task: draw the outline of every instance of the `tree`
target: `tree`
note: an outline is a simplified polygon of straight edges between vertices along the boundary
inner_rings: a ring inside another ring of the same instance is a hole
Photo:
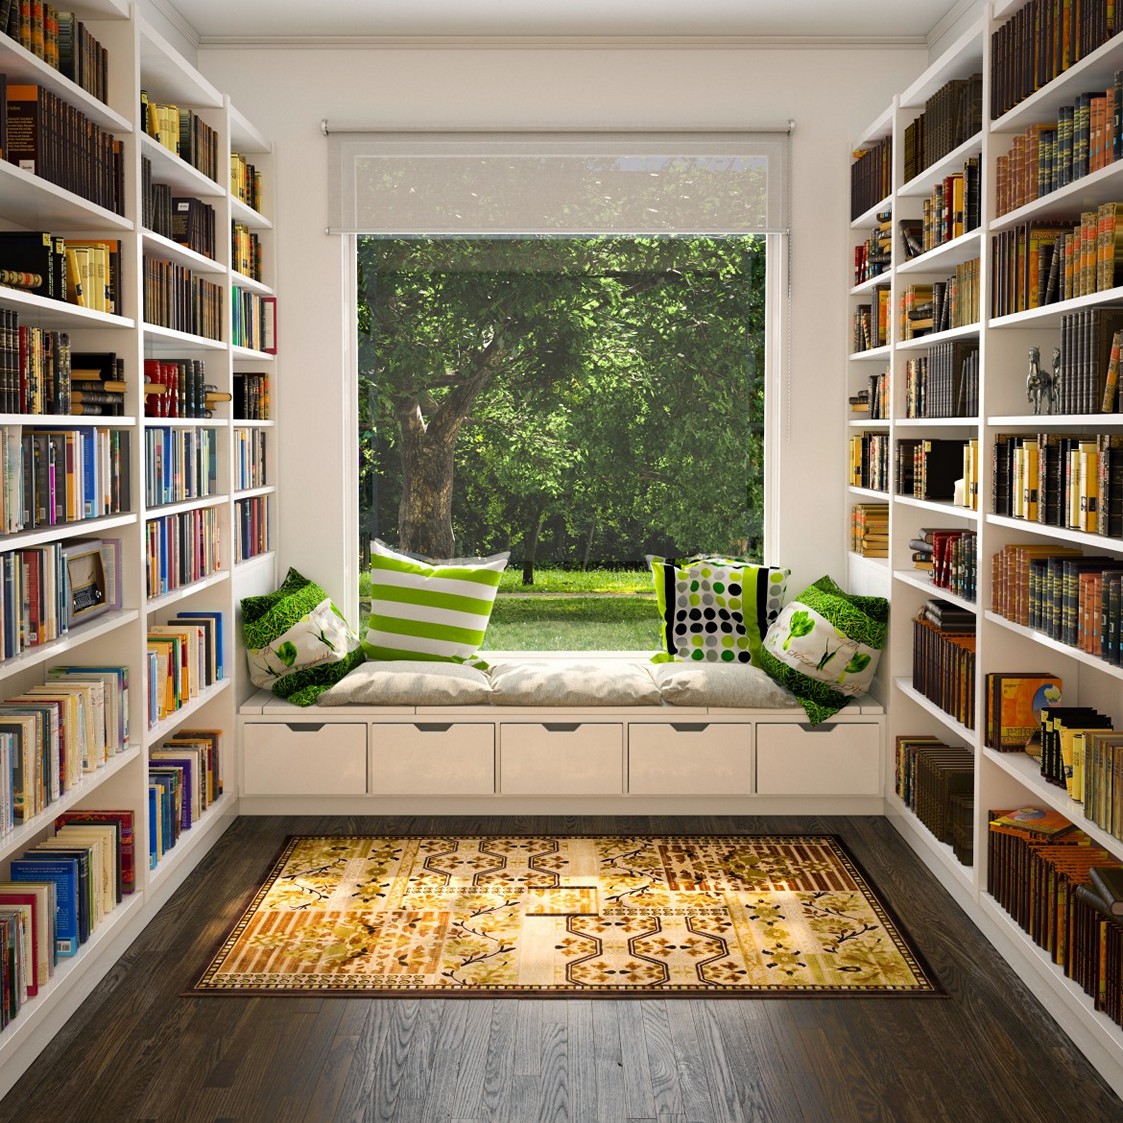
[[[753,346],[748,326],[763,312],[763,245],[750,239],[360,240],[360,281],[367,281],[367,304],[360,309],[361,402],[366,404],[363,471],[384,469],[391,449],[402,465],[397,522],[400,548],[445,557],[456,552],[457,533],[488,549],[519,543],[532,575],[535,546],[547,520],[560,521],[567,541],[582,541],[586,557],[597,532],[636,535],[635,523],[663,522],[671,540],[749,538],[744,520],[730,532],[746,505],[746,473],[752,456],[751,393],[743,370]],[[719,487],[688,472],[702,441],[729,465]]]

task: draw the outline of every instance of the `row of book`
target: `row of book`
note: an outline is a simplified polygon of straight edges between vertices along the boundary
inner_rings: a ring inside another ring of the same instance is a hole
[[[1019,543],[1006,545],[992,557],[992,612],[1048,635],[1051,639],[1099,657],[1109,664],[1120,665],[1121,587],[1123,560],[1112,555],[1083,555],[1079,548],[1038,543]]]
[[[113,314],[118,312],[121,243],[119,239],[66,238],[48,231],[0,231],[0,269],[5,279],[4,284],[41,297]]]
[[[0,31],[103,103],[107,103],[108,71],[108,52],[90,32],[87,26],[71,11],[59,11],[56,6],[37,0],[27,3],[16,0],[0,0]]]
[[[1113,289],[1123,280],[1123,203],[1111,201],[1082,212],[1076,222],[1036,220],[1019,224],[992,237],[994,261],[992,303],[993,316],[1001,316]]]
[[[209,416],[208,396],[219,393],[206,380],[205,359],[173,358],[160,359],[150,358],[144,360],[145,393],[145,415],[151,417],[188,418],[202,418]]]
[[[1056,385],[1052,386],[1053,412],[1063,414],[1118,413],[1123,411],[1119,388],[1121,342],[1123,342],[1123,304],[1082,309],[1062,316],[1060,330],[1060,355],[1055,367]]]
[[[965,866],[973,863],[973,809],[974,761],[972,751],[962,746],[947,745],[931,735],[897,735],[895,743],[895,790],[897,795],[937,840],[951,846],[957,859]]]
[[[1050,526],[1101,534],[1114,539],[1123,536],[1123,437],[1119,434],[1069,434],[1046,432],[1034,434],[995,434],[992,458],[992,513]]]
[[[981,226],[980,157],[971,155],[964,162],[962,171],[951,173],[932,186],[928,196],[923,199],[919,236],[921,254],[934,249]],[[912,232],[914,228],[911,223],[902,229],[902,235],[907,228],[906,249],[914,249]]]
[[[277,350],[276,337],[276,298],[262,295],[234,286],[232,294],[232,313],[231,340],[234,345],[261,352],[275,354]]]
[[[895,452],[897,494],[930,501],[949,502],[971,509],[976,507],[978,498],[977,477],[977,441],[972,439],[914,437],[898,439]]]
[[[0,533],[11,534],[117,514],[130,509],[129,432],[106,428],[30,429],[16,425],[0,426]]]
[[[208,258],[215,259],[217,251],[214,208],[196,197],[176,194],[170,185],[154,180],[151,160],[142,156],[142,179],[141,202],[142,225],[149,230]]]
[[[271,548],[272,535],[269,497],[264,495],[237,499],[234,504],[234,516],[235,564],[268,552]]]
[[[848,398],[852,413],[862,413],[871,420],[888,419],[890,412],[890,391],[891,385],[890,372],[887,368],[883,371],[868,376],[868,386],[863,387]]]
[[[979,133],[982,125],[982,76],[981,71],[968,77],[950,80],[926,99],[924,110],[904,130],[904,178],[906,183],[921,175],[925,170]]]
[[[977,592],[977,535],[974,531],[960,528],[941,528],[921,527],[908,542],[913,568],[928,572],[932,587],[945,590],[970,601],[975,601]],[[937,623],[950,622],[952,615],[951,606],[944,605],[943,612],[946,619],[930,615]]]
[[[217,430],[205,427],[175,428],[161,427],[146,427],[144,434],[145,452],[145,501],[148,508],[214,495],[218,490],[218,451],[220,436]]]
[[[270,398],[270,375],[266,372],[250,372],[234,371],[232,400],[234,417],[241,420],[263,421],[271,419]]]
[[[150,727],[182,708],[223,677],[224,622],[222,612],[216,611],[184,610],[160,624],[150,624],[146,636],[147,650],[149,702],[148,723]]]
[[[1111,86],[1103,93],[1081,93],[1073,103],[1059,107],[1055,122],[1032,125],[1014,138],[1009,152],[997,158],[995,176],[996,214],[1000,216],[1045,196],[1107,166],[1123,156],[1123,131],[1120,124],[1120,113],[1123,108],[1123,73],[1116,70]]]
[[[214,340],[223,339],[224,307],[224,294],[222,285],[193,274],[191,270],[177,262],[145,255],[143,263],[143,315],[146,323]]]
[[[890,481],[890,441],[888,433],[868,432],[851,435],[849,443],[850,480],[852,486],[888,493]]]
[[[31,416],[121,416],[124,412],[125,383],[123,359],[112,353],[72,351],[69,333],[19,323],[19,313],[0,307],[0,412]]]
[[[153,869],[185,831],[189,830],[222,794],[221,757],[221,732],[217,730],[183,729],[149,752],[148,778],[149,806],[149,864]]]
[[[892,191],[892,139],[890,135],[870,143],[852,153],[851,176],[851,221],[855,220],[889,197]]]
[[[905,360],[905,418],[975,417],[978,413],[979,393],[979,349],[977,340],[947,340],[933,343],[924,355]]]
[[[1095,1008],[1117,1024],[1123,1024],[1123,904],[1120,881],[1123,872],[1117,859],[1085,832],[1052,808],[1028,807],[991,810],[987,839],[987,890],[995,900],[1066,975],[1090,996]]]
[[[884,346],[889,342],[890,290],[888,285],[877,285],[871,294],[871,303],[857,305],[852,317],[851,350],[856,353]]]
[[[233,444],[234,484],[235,490],[245,490],[267,486],[269,482],[269,469],[267,447],[267,436],[265,430],[235,427],[233,431]]]
[[[13,860],[16,864],[6,881],[0,882],[0,984],[2,988],[0,1023],[6,1025],[17,1015],[28,999],[36,997],[58,970],[61,958],[76,955],[83,940],[82,914],[86,920],[84,935],[90,937],[89,916],[102,916],[136,888],[134,819],[132,810],[73,809],[62,813],[51,823],[51,835]],[[91,892],[96,884],[102,890],[96,905]],[[87,876],[84,882],[80,876],[83,859]]]
[[[1028,0],[1024,5],[992,33],[990,47],[990,116],[995,120],[1105,43],[1118,31],[1113,0],[1083,0],[1076,6],[1068,0]]]
[[[140,90],[140,127],[143,132],[154,139],[163,147],[216,183],[221,183],[219,168],[219,133],[210,126],[193,109],[153,101],[146,90]]]
[[[264,278],[262,254],[263,245],[260,236],[243,223],[231,221],[231,258],[232,268],[242,275],[261,282]]]
[[[2,158],[28,172],[118,215],[124,215],[124,149],[121,141],[49,88],[33,83],[9,81],[6,75],[0,75],[0,130],[7,139]]]
[[[145,527],[146,567],[146,597],[153,599],[201,580],[221,570],[221,540],[217,508],[211,506],[163,516],[147,520]]]
[[[897,315],[897,341],[902,342],[921,337],[932,332],[935,321],[933,315],[933,288],[930,282],[910,284],[903,286],[898,296]]]
[[[968,729],[974,728],[975,714],[975,623],[973,618],[969,626],[957,622],[938,623],[931,604],[925,604],[913,621],[912,687],[920,694]]]
[[[232,151],[230,155],[230,190],[234,197],[258,213],[263,215],[262,172],[240,152]]]
[[[60,664],[47,669],[46,680],[0,701],[0,744],[6,751],[5,767],[0,768],[0,799],[5,809],[0,828],[5,833],[45,812],[57,801],[127,748],[129,735],[128,694],[128,667],[108,665],[89,666]]]
[[[850,547],[851,551],[864,557],[879,558],[888,557],[888,528],[889,516],[887,503],[855,503],[851,509],[851,522]]]

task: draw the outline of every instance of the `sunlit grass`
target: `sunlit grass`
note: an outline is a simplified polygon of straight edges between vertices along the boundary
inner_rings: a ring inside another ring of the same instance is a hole
[[[658,646],[659,623],[654,595],[622,596],[618,595],[562,596],[539,595],[522,597],[504,597],[501,592],[495,603],[484,646],[485,650],[653,650]]]

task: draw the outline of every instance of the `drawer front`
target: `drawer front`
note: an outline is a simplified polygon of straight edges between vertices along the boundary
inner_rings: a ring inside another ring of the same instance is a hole
[[[370,728],[370,785],[372,794],[415,794],[438,795],[493,794],[495,789],[495,727],[492,723],[435,722],[373,724]]]
[[[661,795],[750,795],[753,789],[752,746],[752,726],[748,724],[693,722],[630,723],[628,735],[628,790],[630,794]]]
[[[562,795],[616,795],[623,793],[623,725],[619,723],[505,723],[500,726],[501,793],[506,794]]]
[[[243,727],[243,763],[244,793],[250,795],[365,795],[367,791],[367,752],[365,723],[319,723],[315,722],[273,723],[246,723]]]
[[[757,726],[756,765],[756,793],[782,795],[880,795],[882,791],[880,726],[872,723],[841,724],[832,726],[807,727],[796,724],[761,723]]]

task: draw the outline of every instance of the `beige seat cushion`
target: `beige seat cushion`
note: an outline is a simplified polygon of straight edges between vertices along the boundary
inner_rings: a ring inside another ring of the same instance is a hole
[[[317,698],[317,704],[322,706],[352,704],[395,706],[460,706],[486,704],[490,702],[491,688],[487,675],[479,669],[455,663],[421,660],[365,661]]]
[[[557,660],[495,662],[489,672],[492,688],[491,702],[498,705],[551,706],[617,706],[660,705],[661,695],[647,666],[622,660]]]
[[[709,662],[658,663],[652,667],[653,679],[659,688],[664,702],[680,706],[768,709],[799,708],[799,701],[792,693],[772,680],[763,670],[749,664],[720,664]]]

